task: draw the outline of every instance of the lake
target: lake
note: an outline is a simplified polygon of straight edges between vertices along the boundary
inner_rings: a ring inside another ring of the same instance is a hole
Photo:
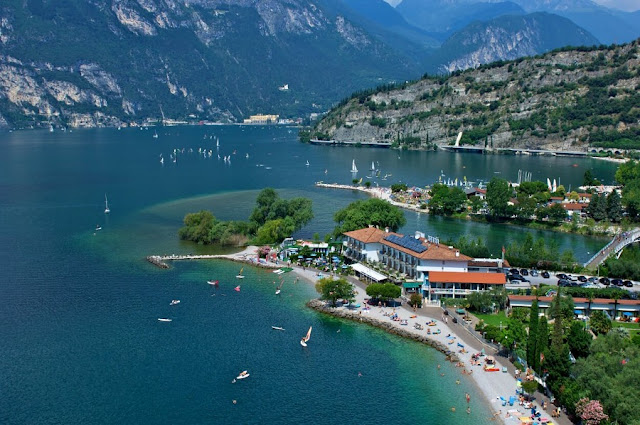
[[[335,191],[313,187],[315,181],[350,183],[352,160],[364,171],[373,160],[392,183],[400,181],[423,187],[441,176],[485,182],[497,175],[514,181],[519,170],[532,171],[534,179],[556,178],[568,188],[579,185],[586,168],[605,183],[612,181],[616,165],[589,159],[416,152],[314,146],[297,143],[297,129],[283,127],[207,126],[161,128],[156,139],[153,130],[121,129],[78,130],[63,132],[26,131],[0,134],[0,263],[3,306],[0,310],[0,398],[0,424],[151,423],[298,423],[306,419],[325,424],[360,422],[466,424],[464,392],[472,393],[473,423],[486,424],[492,410],[483,404],[468,379],[455,385],[456,370],[435,350],[372,329],[318,315],[303,304],[316,294],[310,284],[296,283],[287,275],[281,296],[274,296],[273,274],[246,266],[241,292],[232,291],[239,265],[222,261],[180,262],[168,270],[157,269],[144,260],[145,255],[222,251],[179,241],[176,234],[184,214],[206,208],[222,219],[245,219],[251,211],[258,191],[267,186],[276,188],[282,197],[307,196],[313,200],[315,217],[297,236],[323,235],[333,229],[332,213],[365,195],[354,191]],[[528,229],[461,221],[407,212],[406,233],[418,230],[444,238],[483,237],[493,249],[523,236]],[[556,240],[562,249],[571,247],[581,261],[608,242],[603,239],[536,231],[535,235]],[[308,349],[302,350],[298,342],[310,325],[314,330]],[[232,380],[241,370],[249,370],[251,378],[232,384]],[[221,281],[218,291],[205,283],[209,278]],[[112,213],[104,215],[104,194]],[[436,364],[443,364],[445,379],[438,374]],[[271,331],[272,324],[286,328],[284,332]],[[181,299],[180,305],[169,306],[171,299]]]

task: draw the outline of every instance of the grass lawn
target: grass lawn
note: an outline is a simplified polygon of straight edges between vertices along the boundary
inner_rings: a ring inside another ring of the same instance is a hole
[[[487,325],[499,326],[502,320],[503,327],[507,325],[508,319],[504,311],[501,311],[496,314],[483,314],[471,313],[479,319],[484,321]]]
[[[619,322],[614,321],[613,323],[613,327],[622,327],[627,329],[630,331],[640,331],[640,325],[639,323],[635,323]]]

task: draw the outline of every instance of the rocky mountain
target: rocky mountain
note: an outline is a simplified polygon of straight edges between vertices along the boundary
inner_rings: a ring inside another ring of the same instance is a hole
[[[425,77],[416,82],[357,93],[334,108],[305,137],[345,141],[391,143],[396,147],[419,149],[430,148],[437,144],[452,144],[459,132],[464,132],[460,143],[488,147],[521,147],[566,150],[584,150],[596,146],[620,149],[640,149],[640,39],[627,45],[569,50],[558,50],[536,57],[496,63],[444,77]]]
[[[417,27],[427,31],[443,41],[454,32],[463,28],[475,21],[488,21],[500,16],[524,14],[524,8],[511,1],[489,2],[478,0],[473,1],[465,0],[404,0],[395,8],[408,22]]]
[[[586,31],[574,24],[569,19],[546,13],[533,13],[526,15],[514,15],[504,16],[485,22],[477,21],[457,32],[447,40],[443,44],[437,53],[431,59],[431,64],[439,64],[435,72],[463,70],[499,60],[512,60],[520,57],[531,56],[569,45],[574,46],[591,46],[599,44],[598,40]]]
[[[204,119],[233,122],[256,113],[274,113],[291,117],[315,110],[322,111],[336,100],[359,88],[417,75],[420,71],[411,59],[398,53],[348,19],[324,0],[4,0],[0,6],[0,123],[15,127],[46,125],[96,126],[161,117]],[[278,89],[288,83],[288,91]]]

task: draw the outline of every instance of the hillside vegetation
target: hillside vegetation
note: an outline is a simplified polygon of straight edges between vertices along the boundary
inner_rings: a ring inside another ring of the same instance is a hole
[[[594,148],[640,149],[640,55],[637,40],[629,44],[618,46],[555,50],[542,56],[494,63],[444,77],[425,76],[418,81],[393,86],[389,85],[356,93],[333,108],[305,137],[343,141],[392,143],[396,147],[422,149],[453,143],[458,133],[463,131],[462,144],[486,147],[520,147],[565,150],[583,150]]]

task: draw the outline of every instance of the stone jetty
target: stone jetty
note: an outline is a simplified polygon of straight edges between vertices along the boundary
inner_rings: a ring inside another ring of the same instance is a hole
[[[396,327],[393,323],[376,318],[361,314],[356,310],[347,310],[343,308],[334,308],[329,306],[324,302],[314,298],[305,305],[310,308],[322,313],[337,317],[371,325],[393,334],[419,342],[430,346],[445,354],[448,360],[457,364],[460,360],[456,353],[449,348],[448,346],[425,335],[420,335],[404,329]]]
[[[164,255],[166,256],[152,255],[146,257],[147,261],[160,268],[166,269],[170,268],[168,261],[196,260],[209,259],[223,259],[252,265],[252,266],[268,268],[278,268],[283,266],[265,262],[262,259],[260,262],[254,252],[247,252],[251,249],[257,250],[257,247],[249,247],[240,253],[232,254],[206,255],[195,255],[191,254],[183,255]]]

